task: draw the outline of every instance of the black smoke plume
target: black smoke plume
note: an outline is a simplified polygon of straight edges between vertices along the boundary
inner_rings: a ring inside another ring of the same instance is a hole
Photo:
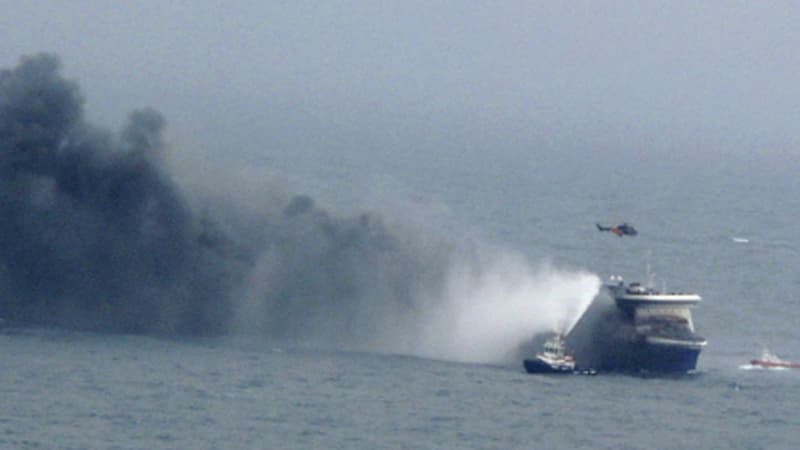
[[[596,292],[599,283],[593,274],[567,273],[548,267],[532,269],[523,258],[505,251],[485,253],[485,248],[398,226],[371,212],[344,217],[331,214],[308,196],[268,192],[264,209],[239,208],[234,201],[222,208],[210,198],[190,201],[172,180],[164,161],[164,118],[151,108],[132,112],[122,130],[113,133],[90,125],[83,116],[83,99],[77,84],[60,76],[58,57],[46,54],[23,57],[15,68],[0,71],[0,317],[11,323],[54,325],[71,329],[162,334],[216,334],[246,331],[283,339],[473,361],[495,361],[537,333],[551,331],[573,321]]]
[[[56,325],[81,329],[168,333],[221,333],[240,323],[235,298],[249,297],[246,321],[262,332],[279,336],[332,335],[375,326],[382,311],[367,302],[379,298],[399,309],[408,309],[413,288],[438,271],[421,269],[421,261],[385,229],[380,218],[367,213],[353,218],[336,218],[317,207],[309,196],[292,197],[259,219],[259,233],[239,236],[221,232],[216,218],[193,212],[161,164],[163,117],[151,108],[131,112],[126,126],[116,135],[85,123],[81,92],[75,83],[60,77],[58,57],[47,54],[23,57],[17,67],[0,73],[0,317],[13,321]],[[256,281],[260,289],[245,286]]]
[[[59,61],[55,56],[42,54],[23,58],[16,68],[0,72],[0,282],[1,286],[0,315],[9,320],[91,329],[128,331],[189,332],[220,329],[231,312],[223,300],[235,279],[233,260],[229,266],[218,264],[220,250],[203,237],[210,232],[187,208],[179,193],[156,163],[162,148],[161,133],[166,121],[150,108],[131,113],[124,129],[116,136],[88,125],[83,118],[83,99],[76,84],[59,76]]]

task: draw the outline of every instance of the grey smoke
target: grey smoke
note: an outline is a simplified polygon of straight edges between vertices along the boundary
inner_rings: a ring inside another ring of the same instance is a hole
[[[132,112],[124,129],[116,136],[85,123],[83,116],[83,99],[76,84],[59,76],[59,60],[53,55],[42,54],[23,58],[17,67],[0,72],[0,266],[2,270],[2,315],[8,319],[81,328],[127,331],[192,332],[220,329],[227,315],[225,303],[217,301],[236,280],[231,265],[218,265],[219,248],[204,244],[203,236],[210,232],[187,208],[178,191],[156,163],[162,147],[161,133],[166,121],[156,112],[148,109]]]
[[[616,307],[614,301],[605,289],[601,289],[590,306],[567,337],[567,343],[572,350],[577,361],[580,361],[582,366],[598,369],[605,369],[606,361],[616,359],[620,349],[620,342],[629,342],[623,334],[632,331],[621,310]]]
[[[165,334],[220,334],[246,331],[277,338],[456,359],[491,361],[536,333],[550,330],[578,311],[569,301],[585,305],[593,296],[598,283],[592,274],[563,274],[551,268],[532,270],[523,259],[501,253],[487,258],[478,247],[404,229],[371,212],[342,217],[324,209],[311,196],[271,193],[264,209],[237,208],[234,201],[220,209],[211,199],[189,202],[172,180],[164,162],[164,118],[152,108],[133,111],[121,131],[115,133],[94,127],[85,120],[79,87],[59,74],[59,59],[50,53],[23,57],[15,68],[0,71],[0,318],[23,323],[53,325],[72,329]]]
[[[12,320],[98,330],[171,333],[227,333],[237,322],[236,298],[245,294],[257,298],[259,317],[247,318],[262,332],[278,336],[343,335],[373,325],[382,312],[368,302],[379,301],[398,311],[411,308],[412,288],[437,274],[439,248],[422,255],[389,232],[378,216],[367,214],[338,219],[316,205],[312,197],[297,195],[258,218],[247,218],[260,232],[237,235],[222,231],[219,218],[197,213],[190,208],[162,165],[164,117],[150,108],[131,112],[126,126],[116,135],[85,123],[82,98],[78,85],[61,77],[57,56],[42,54],[22,58],[18,66],[0,73],[0,258],[2,293],[0,316]],[[245,284],[261,279],[259,293]]]

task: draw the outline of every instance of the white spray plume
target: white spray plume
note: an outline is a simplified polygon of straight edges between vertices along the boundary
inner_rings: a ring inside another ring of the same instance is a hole
[[[452,269],[440,297],[431,302],[429,313],[423,324],[415,354],[428,357],[467,362],[496,363],[507,362],[517,349],[539,334],[551,332],[567,334],[580,318],[598,292],[601,282],[597,275],[588,272],[561,270],[546,262],[534,268],[520,255],[503,252],[484,258],[478,263],[466,263]]]

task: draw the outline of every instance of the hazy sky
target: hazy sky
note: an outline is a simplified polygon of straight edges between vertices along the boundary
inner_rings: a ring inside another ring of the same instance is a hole
[[[318,2],[286,1],[160,1],[112,2],[100,1],[4,1],[0,18],[0,66],[13,67],[21,55],[44,51],[60,54],[66,76],[78,80],[85,94],[90,119],[116,126],[131,109],[150,105],[165,114],[172,134],[208,140],[213,145],[254,151],[242,136],[256,137],[265,147],[321,146],[331,142],[365,149],[394,146],[409,151],[440,151],[460,147],[479,152],[517,151],[538,146],[547,151],[570,148],[579,151],[656,149],[748,153],[779,150],[796,154],[800,139],[800,5],[796,2],[695,1],[675,2],[400,1]]]

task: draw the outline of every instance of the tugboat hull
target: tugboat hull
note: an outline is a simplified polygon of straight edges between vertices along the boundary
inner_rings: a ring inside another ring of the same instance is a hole
[[[523,361],[524,367],[527,373],[535,374],[558,373],[571,373],[575,370],[573,367],[563,366],[554,366],[538,359],[526,359]]]

